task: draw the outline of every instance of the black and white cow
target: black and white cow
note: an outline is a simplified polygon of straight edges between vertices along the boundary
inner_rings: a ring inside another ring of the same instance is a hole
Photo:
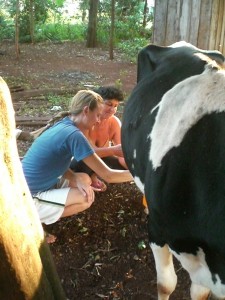
[[[188,272],[192,281],[191,290],[192,299],[199,300],[207,299],[210,291],[219,298],[225,298],[225,72],[223,68],[224,57],[219,51],[204,51],[184,42],[180,42],[167,47],[161,47],[154,45],[149,45],[140,51],[138,58],[138,82],[127,102],[124,113],[122,125],[122,145],[126,162],[132,174],[137,185],[146,196],[149,208],[148,225],[150,244],[155,259],[157,275],[158,291],[158,299],[166,300],[174,290],[177,282],[177,277],[173,268],[172,254],[177,258]]]

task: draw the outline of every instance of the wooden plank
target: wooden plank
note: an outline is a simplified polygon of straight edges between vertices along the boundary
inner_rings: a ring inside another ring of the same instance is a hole
[[[190,23],[189,38],[189,42],[196,46],[197,46],[198,39],[199,21],[200,23],[199,17],[200,15],[201,1],[197,0],[192,0],[191,7],[190,18]]]
[[[223,53],[225,53],[225,0],[156,0],[155,5],[154,33],[153,42],[160,45],[168,45],[179,40],[185,40],[203,49],[217,49]]]
[[[35,117],[31,116],[32,117],[26,116],[28,117],[20,116],[15,116],[16,126],[22,125],[20,126],[45,126],[53,116],[49,116]]]
[[[178,28],[180,13],[180,8],[179,10],[180,4],[180,0],[169,0],[168,3],[168,7],[167,24],[166,28],[165,45],[169,45],[180,40],[179,35],[179,28]]]
[[[212,14],[210,28],[209,46],[210,51],[211,50],[218,49],[218,45],[216,43],[216,38],[218,25],[219,7],[219,1],[217,0],[212,2]]]
[[[211,19],[212,7],[212,0],[201,0],[200,21],[199,25],[198,40],[198,47],[204,49],[208,49],[209,45],[209,36]]]
[[[47,89],[42,89],[26,90],[13,93],[12,91],[11,95],[13,102],[16,101],[20,101],[20,100],[39,96],[54,95],[58,95],[73,94],[77,93],[78,89],[79,90],[78,88],[70,89],[64,89],[50,88],[45,88]]]
[[[168,0],[156,0],[155,3],[154,23],[153,24],[153,35],[152,42],[155,44],[163,46],[165,45],[166,33],[167,20],[168,4]]]
[[[181,5],[180,10],[181,8],[180,15],[180,19],[179,23],[180,31],[180,39],[189,42],[190,21],[191,9],[191,5],[192,1],[191,0],[187,0],[185,1],[181,1]]]
[[[221,23],[222,23],[221,34],[221,38],[220,43],[221,47],[219,49],[224,55],[225,51],[225,36],[224,38],[225,32],[225,16],[223,13]],[[223,12],[225,8],[224,5],[225,7],[224,1],[222,1],[223,3]]]
[[[219,2],[219,7],[218,11],[219,11],[217,23],[219,25],[217,25],[216,42],[216,49],[220,51],[221,47],[221,39],[222,23],[224,11],[224,0],[218,0]]]

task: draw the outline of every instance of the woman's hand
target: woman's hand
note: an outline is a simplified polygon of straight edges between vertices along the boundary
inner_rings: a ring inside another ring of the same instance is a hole
[[[113,151],[113,155],[120,157],[123,157],[123,153],[122,149],[121,144],[117,144],[119,145],[112,146],[108,148],[111,149]]]
[[[94,191],[91,185],[92,181],[89,175],[85,173],[74,173],[74,175],[71,181],[70,182],[70,186],[73,187],[77,187],[81,193],[82,193],[87,196],[87,201],[89,202],[93,202],[94,200]]]
[[[92,182],[92,181],[89,175],[85,173],[75,173],[71,170],[69,169],[63,176],[69,180],[69,186],[74,188],[78,188],[78,189],[83,195],[87,197],[87,201],[91,204],[94,200],[94,190],[97,191],[99,191],[99,189],[96,189],[91,186]]]

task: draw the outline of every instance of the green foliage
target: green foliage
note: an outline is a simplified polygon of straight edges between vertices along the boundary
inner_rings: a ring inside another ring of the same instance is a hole
[[[36,40],[39,41],[49,40],[54,41],[63,41],[67,40],[74,41],[83,41],[86,33],[86,26],[82,24],[78,24],[60,23],[52,23],[48,24],[39,26],[38,30],[36,34]]]
[[[144,38],[140,37],[142,38],[134,38],[133,40],[129,40],[123,41],[118,43],[117,47],[120,51],[124,53],[127,58],[132,62],[136,62],[138,52],[145,46],[149,43],[149,39]]]
[[[130,1],[122,0],[124,1],[116,1],[116,18],[115,23],[114,42],[115,46],[121,49],[129,50],[123,44],[125,41],[128,42],[129,46],[135,46],[136,42],[142,42],[142,45],[146,43],[147,39],[149,41],[151,37],[152,33],[151,29],[152,15],[149,13],[147,17],[148,27],[147,29],[142,26],[143,20],[143,16],[144,2],[134,1],[136,0]],[[111,1],[103,1],[100,6],[99,10],[98,21],[98,25],[97,40],[100,45],[109,45],[109,40],[110,22],[111,24],[110,15],[110,9]]]
[[[0,10],[0,41],[6,39],[13,39],[14,37],[14,24],[12,20],[8,19],[7,18]]]
[[[138,249],[142,250],[147,248],[146,247],[145,240],[144,242],[143,240],[139,242],[138,245]]]
[[[36,42],[48,40],[55,41],[63,41],[68,40],[72,41],[85,42],[87,37],[89,0],[82,0],[76,1],[80,8],[79,15],[76,10],[72,16],[64,13],[62,9],[66,0],[58,0],[54,1],[50,0],[20,0],[20,42],[28,42],[31,40],[30,33],[30,4],[33,3],[34,33]],[[132,61],[136,61],[136,57],[139,50],[149,42],[151,38],[152,11],[147,11],[147,28],[142,27],[143,21],[144,1],[136,0],[117,0],[115,3],[115,20],[114,43],[114,48],[118,49],[122,52]],[[15,33],[15,29],[14,20],[16,12],[16,0],[0,0],[0,41],[4,39],[14,39]],[[111,18],[111,0],[100,0],[99,5],[97,29],[97,37],[98,45],[104,47],[108,47],[109,43]]]
[[[59,0],[55,1],[49,0],[37,0],[39,1],[34,0],[31,2],[30,0],[20,0],[19,5],[19,12],[20,42],[25,42],[31,40],[30,33],[30,23],[31,13],[32,11],[34,21],[34,25],[37,26],[45,23],[49,16],[51,12],[57,13],[62,6],[65,0]],[[13,22],[16,15],[16,0],[9,1],[3,2],[5,9],[11,18]],[[3,0],[0,0],[0,4],[1,4]],[[16,35],[14,31],[12,35]],[[10,30],[10,37],[12,33]],[[34,4],[31,6],[32,3]]]
[[[57,95],[48,95],[47,99],[49,103],[53,106],[61,106],[65,108],[66,109],[68,109],[70,101],[71,101],[71,95],[65,96],[59,95],[61,96]]]

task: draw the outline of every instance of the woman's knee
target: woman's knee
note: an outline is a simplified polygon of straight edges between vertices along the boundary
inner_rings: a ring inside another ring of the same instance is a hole
[[[65,206],[76,204],[81,204],[87,207],[87,208],[91,206],[94,201],[95,195],[94,193],[93,197],[93,201],[87,201],[87,197],[82,193],[77,189],[79,188],[71,188],[68,194],[66,201]]]

